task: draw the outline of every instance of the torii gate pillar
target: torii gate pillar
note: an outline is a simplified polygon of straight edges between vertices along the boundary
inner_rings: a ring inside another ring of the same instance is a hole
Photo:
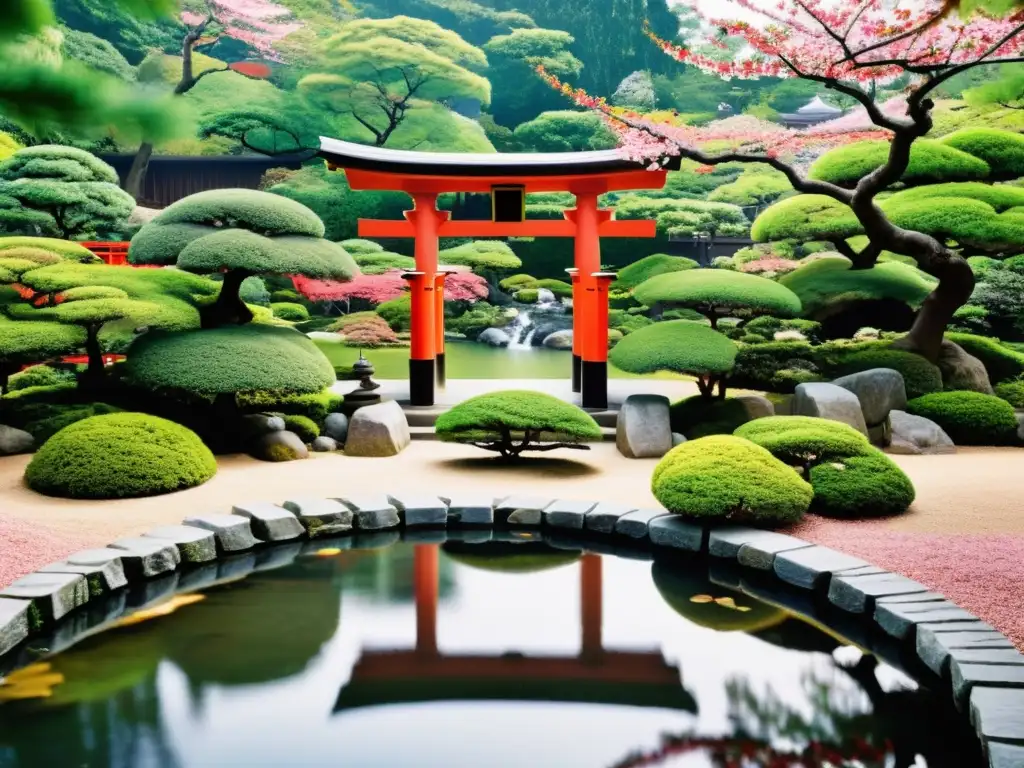
[[[443,376],[443,296],[444,274],[438,272],[438,234],[441,223],[447,220],[447,215],[436,209],[437,193],[413,193],[414,209],[406,212],[406,217],[415,229],[414,254],[416,270],[403,275],[410,281],[411,300],[411,345],[409,366],[410,404],[416,406],[430,406],[434,404],[435,377]],[[436,366],[438,352],[442,357],[442,371],[438,373]]]

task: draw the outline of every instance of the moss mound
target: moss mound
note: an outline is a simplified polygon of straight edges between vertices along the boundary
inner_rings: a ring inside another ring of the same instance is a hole
[[[807,467],[826,461],[870,454],[876,450],[862,433],[840,422],[815,417],[797,416],[771,416],[748,422],[736,430],[735,435],[748,440],[766,449],[777,459],[791,465]]]
[[[1016,409],[1024,409],[1024,379],[1018,379],[998,384],[995,388],[995,395],[1000,398],[1006,401]]]
[[[469,544],[462,542],[448,541],[441,547],[451,559],[465,566],[487,571],[510,573],[534,573],[558,568],[579,561],[581,552],[556,549],[542,542],[489,542],[478,544]]]
[[[888,457],[875,448],[868,453],[822,463],[810,468],[809,478],[814,491],[812,510],[817,513],[832,517],[855,518],[900,514],[908,508],[915,498],[914,486],[904,472]]]
[[[675,565],[656,561],[652,566],[652,579],[659,593],[668,605],[686,620],[705,628],[723,632],[739,631],[746,632],[757,632],[776,625],[786,620],[789,614],[780,608],[764,603],[745,594],[710,582],[706,575],[688,572]]]
[[[961,391],[932,393],[909,401],[907,409],[910,413],[927,418],[937,423],[957,445],[1012,445],[1018,442],[1017,434],[1018,424],[1013,406],[998,397],[975,392]]]
[[[316,422],[307,416],[286,414],[282,416],[286,426],[286,430],[294,433],[305,443],[312,443],[316,438],[320,436],[320,430]]]
[[[737,346],[730,339],[706,326],[685,320],[673,320],[656,323],[631,332],[618,343],[610,354],[610,361],[621,370],[633,373],[652,373],[663,370],[693,374],[726,373],[732,369],[737,353]]]
[[[274,317],[293,322],[302,322],[310,319],[309,311],[301,304],[290,302],[273,302],[271,307]]]
[[[984,365],[993,384],[1018,378],[1024,374],[1024,354],[1008,347],[989,337],[963,333],[947,333],[946,338],[960,346],[969,354],[981,360]]]
[[[634,297],[644,305],[651,306],[657,303],[675,304],[700,309],[712,309],[719,314],[734,313],[738,316],[770,314],[782,317],[795,317],[801,313],[801,301],[793,291],[779,283],[756,275],[725,270],[695,269],[657,275],[640,284],[634,291]]]
[[[901,178],[904,182],[918,184],[973,180],[986,178],[990,172],[990,165],[983,160],[957,148],[932,140],[918,140],[912,147],[908,167]],[[829,151],[817,159],[811,167],[809,174],[811,178],[841,185],[852,185],[884,163],[888,157],[889,142],[880,140],[871,140],[852,144]]]
[[[75,376],[71,371],[53,368],[46,365],[35,365],[11,376],[8,382],[8,391],[11,392],[41,386],[57,386],[74,383]]]
[[[709,521],[750,522],[762,524],[784,524],[798,521],[809,507],[813,494],[810,486],[792,469],[775,458],[766,450],[745,439],[732,436],[711,436],[686,442],[671,450],[657,465],[652,476],[652,492],[661,504],[670,511],[687,517]]]
[[[687,258],[665,254],[653,254],[636,261],[618,271],[613,289],[624,291],[633,289],[650,278],[663,274],[697,268],[696,262]]]
[[[175,423],[145,414],[123,413],[89,417],[63,429],[48,440],[30,462],[24,477],[30,488],[46,495],[82,499],[108,499],[150,496],[181,490],[203,484],[215,474],[217,466],[212,453],[193,432]]]

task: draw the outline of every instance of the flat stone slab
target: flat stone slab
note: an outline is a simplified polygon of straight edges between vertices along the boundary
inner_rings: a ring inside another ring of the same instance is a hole
[[[648,525],[649,536],[652,544],[690,552],[701,552],[703,543],[704,530],[701,526],[690,523],[675,515],[668,514],[653,518]]]
[[[813,589],[823,587],[832,574],[871,565],[863,560],[820,545],[805,548],[781,552],[776,555],[774,562],[774,572],[784,581],[805,589]]]
[[[556,500],[543,510],[543,524],[558,528],[582,530],[585,523],[587,514],[596,507],[596,502],[571,500]]]
[[[122,551],[121,557],[129,582],[141,578],[149,579],[175,570],[181,562],[180,554],[175,544],[164,540],[141,537],[127,537],[113,542],[108,548]]]
[[[368,495],[346,497],[338,499],[343,503],[353,512],[353,521],[355,529],[368,531],[381,530],[397,527],[400,523],[400,519],[397,508],[392,504],[384,494],[366,494]]]
[[[971,690],[978,686],[993,688],[1002,688],[1019,689],[1024,693],[1024,664],[1005,664],[961,662],[955,658],[950,659],[950,671],[954,700],[958,708],[962,709],[966,706]],[[1007,658],[1016,649],[992,649],[989,653],[1005,653]],[[1024,709],[1020,714],[1024,718]]]
[[[0,656],[4,655],[28,638],[30,632],[29,615],[31,604],[28,600],[0,597]]]
[[[264,502],[239,504],[232,507],[232,514],[245,518],[249,521],[252,534],[258,539],[264,542],[278,542],[291,541],[302,537],[306,529],[293,512],[277,505]]]
[[[616,524],[620,518],[634,511],[637,508],[612,502],[599,502],[594,508],[587,513],[585,520],[585,528],[596,532],[609,534],[614,532]]]
[[[448,519],[448,506],[443,500],[436,496],[407,494],[393,495],[389,494],[387,498],[398,511],[401,522],[407,527],[446,527]]]
[[[100,556],[99,562],[87,563],[81,563],[71,562],[71,558],[66,561],[50,564],[40,569],[36,572],[53,573],[78,574],[86,577],[91,597],[99,597],[126,587],[128,582],[120,556],[113,550],[97,550],[96,552],[112,552],[112,555]]]
[[[443,499],[448,505],[448,525],[470,525],[491,526],[494,521],[494,499],[490,495],[469,493],[460,493]]]
[[[169,541],[177,547],[183,563],[199,564],[216,560],[217,552],[215,537],[212,532],[191,526],[181,525],[159,527],[146,532],[143,537]]]
[[[30,621],[34,624],[37,620],[46,626],[62,618],[75,609],[86,604],[90,598],[88,584],[86,578],[80,574],[48,573],[33,573],[18,579],[0,593],[0,597],[17,598],[31,602]]]
[[[615,524],[614,533],[636,539],[646,538],[649,533],[649,524],[653,519],[669,514],[665,509],[638,509],[621,516]]]
[[[828,599],[833,605],[852,613],[869,613],[873,611],[876,600],[880,597],[899,595],[922,595],[928,593],[928,588],[918,582],[897,574],[886,573],[877,575],[855,575],[845,574],[833,577],[829,583]]]
[[[184,520],[183,524],[213,532],[219,552],[228,553],[248,551],[260,543],[253,535],[249,520],[243,517],[227,514],[212,514],[201,516],[189,517]]]
[[[521,495],[513,495],[502,500],[495,505],[495,521],[515,525],[539,526],[543,518],[543,511],[554,502],[553,498]]]
[[[948,601],[933,601],[918,603],[877,603],[874,613],[875,623],[887,634],[898,639],[906,638],[913,632],[916,625],[926,623],[968,621],[975,619],[974,615]]]
[[[890,595],[877,598],[875,603],[897,603],[932,602],[944,601],[946,598],[943,594],[935,592],[927,592],[923,593],[915,593],[896,595]]]
[[[752,542],[741,545],[736,558],[741,566],[763,571],[773,571],[776,556],[781,553],[810,548],[815,545],[784,534],[765,532],[765,537],[759,537]]]
[[[339,501],[332,499],[300,498],[292,498],[283,503],[284,508],[293,513],[304,528],[310,538],[330,537],[350,532],[353,526],[353,514],[351,510]]]
[[[1024,690],[1014,689],[1004,689],[978,686],[974,688],[970,695],[970,720],[980,738],[984,740],[993,740],[1024,744]]]
[[[786,544],[797,541],[792,537],[769,531],[743,526],[726,526],[711,529],[709,537],[708,550],[711,557],[734,559],[738,559],[740,549],[745,545],[769,545],[773,543]]]
[[[1000,633],[995,631],[965,632],[958,631],[946,632],[937,632],[919,626],[916,637],[916,649],[918,657],[922,662],[938,675],[943,675],[952,652],[964,649],[1001,649],[1014,647],[1010,640]]]
[[[994,742],[986,745],[988,753],[989,768],[1024,768],[1024,746],[1019,746]]]

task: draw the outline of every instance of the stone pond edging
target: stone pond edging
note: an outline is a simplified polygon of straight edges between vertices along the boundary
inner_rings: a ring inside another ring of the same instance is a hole
[[[176,593],[192,592],[291,564],[297,557],[325,549],[378,548],[399,542],[439,544],[451,539],[472,542],[496,540],[543,541],[553,547],[649,560],[656,556],[706,558],[713,581],[791,610],[828,627],[899,668],[912,667],[912,677],[927,675],[950,691],[956,707],[968,715],[993,768],[1024,768],[1024,655],[991,626],[917,582],[841,552],[776,532],[738,526],[705,528],[660,509],[635,508],[619,504],[522,495],[500,496],[459,492],[452,495],[372,494],[329,499],[291,498],[280,504],[257,502],[237,504],[230,512],[186,517],[181,525],[160,526],[140,536],[119,539],[106,547],[76,553],[20,579],[0,592],[0,676],[109,627],[126,614],[155,605]]]

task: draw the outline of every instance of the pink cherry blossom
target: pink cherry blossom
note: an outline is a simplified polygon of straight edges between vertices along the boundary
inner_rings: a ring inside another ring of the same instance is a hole
[[[288,8],[268,0],[206,0],[207,14],[191,11],[183,11],[180,18],[184,24],[194,29],[213,22],[220,27],[221,35],[246,43],[268,59],[279,60],[279,55],[275,50],[274,45],[301,28],[302,24],[296,20]]]

